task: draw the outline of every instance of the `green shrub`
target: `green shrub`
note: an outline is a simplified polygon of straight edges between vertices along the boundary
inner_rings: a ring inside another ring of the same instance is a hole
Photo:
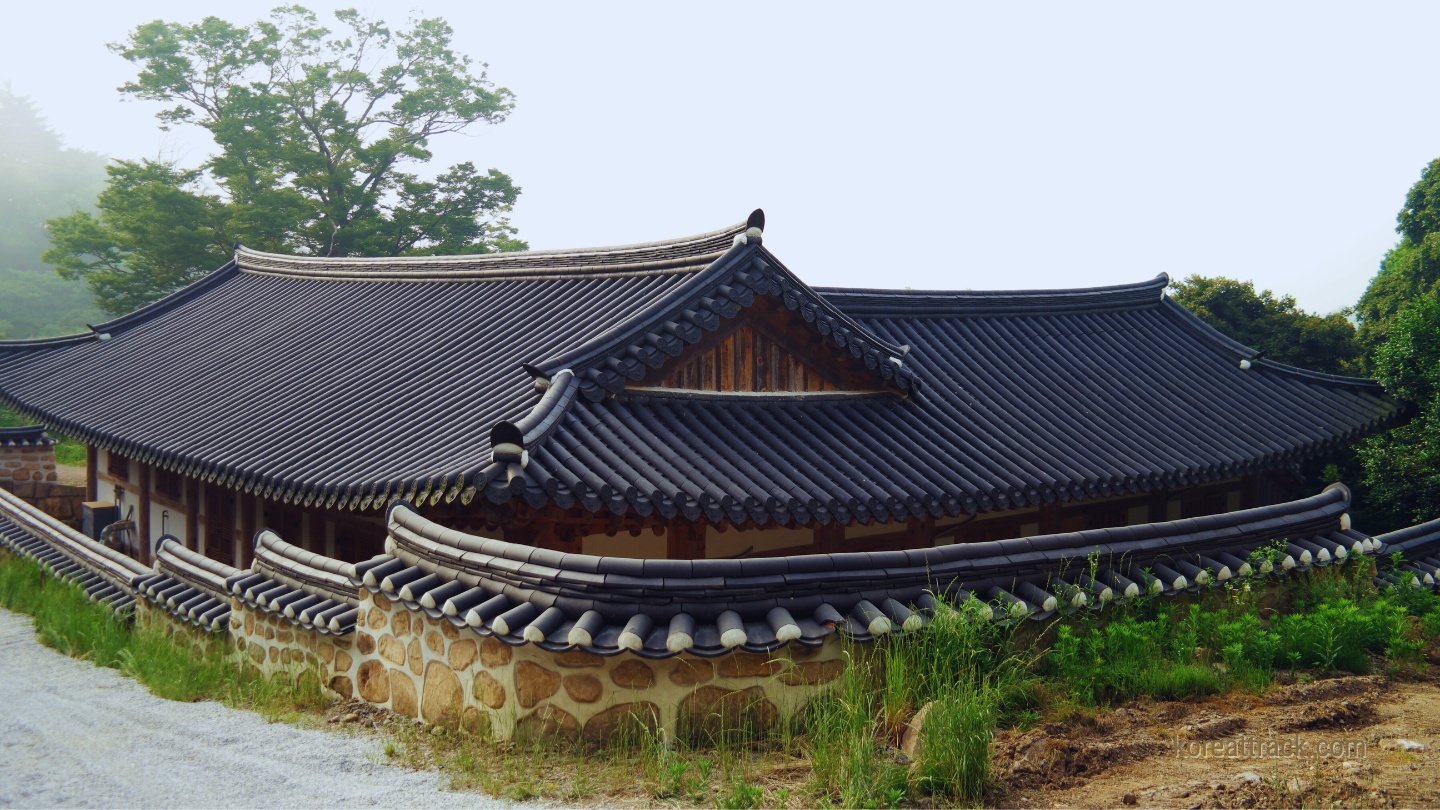
[[[950,802],[974,803],[980,800],[988,783],[990,772],[990,746],[996,721],[995,690],[961,688],[943,695],[931,703],[923,728],[921,743],[922,755],[918,763],[916,784],[919,790]]]
[[[1414,585],[1407,577],[1401,585],[1388,589],[1385,593],[1385,598],[1395,604],[1400,606],[1411,616],[1422,617],[1440,608],[1440,596],[1424,587]]]
[[[1361,673],[1369,671],[1371,655],[1384,655],[1393,650],[1405,648],[1406,609],[1382,597],[1363,604],[1348,600],[1336,600],[1322,603],[1309,612],[1289,614],[1276,618],[1272,629],[1278,638],[1277,658],[1294,664]]]
[[[888,791],[906,784],[905,770],[882,750],[880,737],[887,732],[880,724],[879,682],[884,662],[876,660],[874,651],[861,651],[852,647],[846,651],[848,665],[830,691],[807,706],[807,751],[812,768],[812,780],[818,793],[847,807],[879,806]]]
[[[1421,620],[1420,627],[1422,634],[1427,637],[1433,639],[1440,639],[1440,607],[1437,607],[1424,615]]]
[[[729,810],[742,810],[759,807],[763,800],[763,789],[758,785],[751,782],[737,780],[732,782],[728,790],[721,797],[718,803],[720,807]]]

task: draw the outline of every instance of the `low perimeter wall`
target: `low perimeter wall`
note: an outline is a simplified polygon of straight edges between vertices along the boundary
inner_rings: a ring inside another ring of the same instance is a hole
[[[984,593],[995,621],[1045,621],[1059,612],[1100,609],[1111,600],[1198,592],[1235,577],[1270,577],[1397,551],[1408,562],[1382,571],[1375,582],[1382,587],[1404,582],[1434,588],[1440,578],[1440,520],[1373,539],[1348,526],[1348,492],[1334,487],[1303,501],[1214,517],[1057,537],[919,550],[896,555],[856,554],[730,561],[639,561],[557,554],[448,531],[392,510],[387,553],[355,565],[315,555],[261,531],[252,568],[242,571],[203,557],[172,538],[161,538],[152,569],[106,549],[4,491],[0,491],[0,545],[78,584],[96,599],[197,647],[223,646],[244,666],[308,677],[342,698],[356,698],[426,723],[470,730],[496,739],[605,741],[641,733],[699,740],[732,729],[767,727],[792,715],[841,676],[847,663],[847,644],[921,628],[934,610],[935,596],[904,584],[925,574],[935,593],[953,599]],[[1002,575],[1012,578],[1005,586],[976,587]]]
[[[359,696],[368,702],[429,723],[465,727],[500,739],[581,738],[598,743],[618,734],[646,730],[691,737],[747,726],[766,727],[798,710],[820,687],[838,678],[844,666],[838,638],[832,636],[821,648],[793,645],[769,655],[736,651],[714,658],[682,656],[651,661],[629,653],[605,657],[578,650],[550,652],[532,644],[514,646],[411,609],[380,594],[363,593],[354,644],[360,663],[353,682]]]

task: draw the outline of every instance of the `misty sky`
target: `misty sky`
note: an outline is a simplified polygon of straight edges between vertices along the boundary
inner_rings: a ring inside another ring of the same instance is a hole
[[[490,77],[518,95],[510,121],[434,141],[438,163],[472,160],[508,172],[524,190],[512,219],[534,248],[611,244],[671,237],[728,225],[758,206],[768,211],[767,245],[793,270],[814,284],[928,288],[1017,288],[1086,286],[1201,273],[1250,278],[1319,311],[1353,304],[1395,236],[1394,215],[1426,162],[1440,156],[1434,45],[1440,6],[1283,4],[1021,4],[962,5],[669,3],[665,4],[428,2],[306,3],[319,12],[350,5],[395,24],[413,12],[444,17],[455,27],[456,49],[490,65]],[[115,88],[135,71],[104,47],[149,18],[194,21],[208,14],[249,23],[277,2],[136,0],[122,4],[34,2],[7,5],[0,79],[34,100],[71,145],[125,158],[165,156],[193,165],[211,148],[202,130],[159,131],[148,103],[121,100]]]

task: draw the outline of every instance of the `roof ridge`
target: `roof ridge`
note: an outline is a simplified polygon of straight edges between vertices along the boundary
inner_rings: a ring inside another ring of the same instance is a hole
[[[639,273],[693,269],[717,259],[747,227],[743,222],[712,231],[677,238],[612,246],[451,255],[420,255],[385,257],[331,257],[292,255],[264,252],[237,245],[234,259],[243,271],[331,279],[451,279],[580,274]]]
[[[868,315],[902,313],[908,316],[937,316],[970,314],[976,312],[1033,312],[1117,309],[1157,305],[1162,297],[1161,291],[1169,284],[1169,274],[1161,273],[1153,279],[1125,284],[1075,288],[1030,290],[924,290],[834,287],[813,287],[818,293],[848,313]]]
[[[237,269],[237,263],[232,260],[158,299],[130,312],[99,323],[87,324],[89,331],[65,336],[6,341],[0,340],[0,351],[50,348],[107,339],[114,334],[145,321],[197,296],[231,276]]]
[[[1385,394],[1384,387],[1374,379],[1316,371],[1262,357],[1261,352],[1238,341],[1213,326],[1168,296],[1164,296],[1162,307],[1176,314],[1180,323],[1200,337],[1233,354],[1243,362],[1245,368],[1255,367],[1322,384],[1357,389]]]

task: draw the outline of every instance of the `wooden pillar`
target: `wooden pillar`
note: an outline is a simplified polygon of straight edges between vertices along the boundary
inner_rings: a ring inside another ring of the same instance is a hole
[[[1162,490],[1151,493],[1148,497],[1148,518],[1149,522],[1163,522],[1167,521],[1167,516],[1169,496],[1168,492]]]
[[[249,568],[253,559],[253,539],[257,531],[258,513],[260,509],[260,498],[250,495],[235,489],[234,494],[236,501],[239,526],[239,554],[235,557],[238,561],[237,567],[242,569]]]
[[[819,526],[814,529],[814,542],[817,553],[835,553],[841,551],[844,543],[845,526],[835,522]]]
[[[702,559],[706,557],[705,544],[705,529],[703,525],[683,521],[667,526],[666,533],[667,559]]]
[[[182,478],[182,496],[185,507],[185,543],[187,548],[193,551],[199,551],[199,517],[201,505],[201,482],[195,479]]]
[[[530,541],[531,545],[540,548],[552,550],[561,550],[559,537],[555,523],[549,520],[540,522],[536,525]]]
[[[1057,534],[1062,532],[1061,523],[1061,504],[1058,501],[1044,504],[1039,507],[1037,517],[1039,535]]]
[[[1243,477],[1241,484],[1242,496],[1241,508],[1245,509],[1258,507],[1264,505],[1263,485],[1259,473]]]
[[[149,565],[151,560],[150,550],[151,546],[151,522],[150,518],[152,474],[150,464],[136,462],[137,471],[138,499],[137,531],[138,541],[138,559],[142,564]]]
[[[195,479],[195,491],[196,499],[194,508],[198,523],[196,539],[196,550],[214,559],[214,555],[209,552],[214,539],[209,536],[211,530],[206,509],[207,494],[205,482]],[[206,534],[202,541],[200,535],[202,531]]]
[[[98,450],[94,444],[86,444],[86,501],[95,501],[98,497]]]

